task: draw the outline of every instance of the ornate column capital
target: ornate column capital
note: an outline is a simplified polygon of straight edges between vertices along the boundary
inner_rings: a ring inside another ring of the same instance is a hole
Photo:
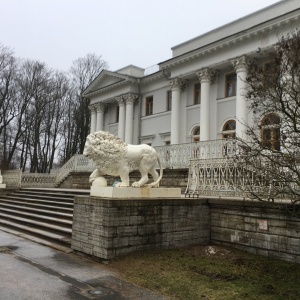
[[[186,86],[186,81],[181,80],[178,78],[174,78],[176,79],[170,80],[171,89],[174,90],[182,91]]]
[[[88,107],[91,112],[91,113],[96,112],[96,105],[94,104],[90,104]]]
[[[205,68],[200,70],[195,74],[197,75],[200,82],[209,82],[210,84],[214,83],[215,79],[216,79],[217,73],[215,70],[211,70],[210,68]]]
[[[105,111],[107,107],[107,105],[101,103],[97,103],[96,105],[95,103],[95,108],[97,112],[105,112]]]
[[[246,55],[242,55],[244,56],[241,56],[231,60],[232,63],[237,73],[242,71],[246,71],[248,66],[248,60]]]
[[[117,95],[116,100],[119,105],[120,106],[126,105],[125,104],[123,97],[124,96],[118,96]]]
[[[139,96],[137,94],[129,93],[124,95],[123,94],[123,98],[126,104],[128,103],[132,103],[132,104],[137,100]]]

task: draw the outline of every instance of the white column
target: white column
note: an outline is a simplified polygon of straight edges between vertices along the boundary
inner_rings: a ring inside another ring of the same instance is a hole
[[[96,118],[97,120],[96,114],[96,110],[95,105],[90,105],[89,107],[91,114],[91,120],[90,133],[94,133],[96,130]]]
[[[116,98],[117,101],[119,106],[119,114],[118,131],[118,136],[123,142],[125,139],[125,105],[124,100],[121,96]]]
[[[198,74],[197,75],[201,84],[201,95],[200,116],[200,141],[205,141],[210,140],[209,124],[210,118],[210,85],[213,78],[213,74],[209,68],[205,68],[196,73]]]
[[[236,120],[237,118],[236,127],[236,137],[243,139],[247,139],[247,134],[246,134],[248,122],[248,111],[246,99],[245,95],[246,93],[246,88],[247,66],[247,61],[246,56],[242,56],[238,58],[231,61],[234,66],[237,74],[236,107]]]
[[[105,106],[102,104],[97,104],[96,106],[97,116],[96,127],[96,131],[102,131],[103,129],[104,116]]]
[[[171,81],[170,81],[172,93],[172,99],[171,120],[171,144],[179,144],[180,142],[180,94],[183,87],[183,82],[177,78]]]
[[[126,112],[125,131],[125,142],[128,144],[132,144],[133,142],[133,111],[134,103],[138,96],[133,94],[130,94],[130,93],[126,95],[125,94],[124,98],[126,105]]]

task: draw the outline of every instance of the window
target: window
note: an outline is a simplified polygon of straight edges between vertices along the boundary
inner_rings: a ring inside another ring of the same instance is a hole
[[[225,85],[225,97],[229,97],[236,96],[236,85],[237,77],[236,73],[226,74]]]
[[[230,138],[234,139],[236,136],[235,129],[236,131],[236,121],[234,120],[228,120],[223,127],[222,132],[222,137],[225,139]]]
[[[274,150],[280,151],[280,118],[277,114],[273,113],[266,115],[263,119],[261,123],[261,141],[263,146],[271,149]]]
[[[167,92],[167,111],[171,111],[172,107],[172,91],[170,90],[168,91]]]
[[[150,96],[146,98],[145,107],[145,115],[148,116],[153,114],[153,96]]]
[[[119,105],[117,105],[116,110],[116,123],[120,122],[119,121]]]
[[[199,104],[200,104],[201,90],[201,86],[200,82],[196,83],[194,85],[194,105]]]
[[[200,141],[200,127],[198,126],[194,128],[192,133],[193,137],[192,135],[192,140],[193,142],[197,142]]]

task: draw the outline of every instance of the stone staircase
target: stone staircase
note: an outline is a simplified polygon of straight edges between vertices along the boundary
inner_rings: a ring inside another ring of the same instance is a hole
[[[72,231],[73,208],[74,198],[77,195],[89,195],[89,190],[53,189],[41,189],[34,188],[30,189],[23,189],[17,190],[7,195],[0,195],[0,230],[12,233],[67,252],[71,251],[70,247]]]

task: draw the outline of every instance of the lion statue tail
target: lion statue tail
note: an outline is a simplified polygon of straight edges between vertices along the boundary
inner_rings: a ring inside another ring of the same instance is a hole
[[[157,158],[160,170],[160,174],[158,179],[156,181],[149,184],[146,186],[153,187],[154,187],[158,185],[162,178],[163,174],[163,170],[161,162],[158,156],[157,157]]]

